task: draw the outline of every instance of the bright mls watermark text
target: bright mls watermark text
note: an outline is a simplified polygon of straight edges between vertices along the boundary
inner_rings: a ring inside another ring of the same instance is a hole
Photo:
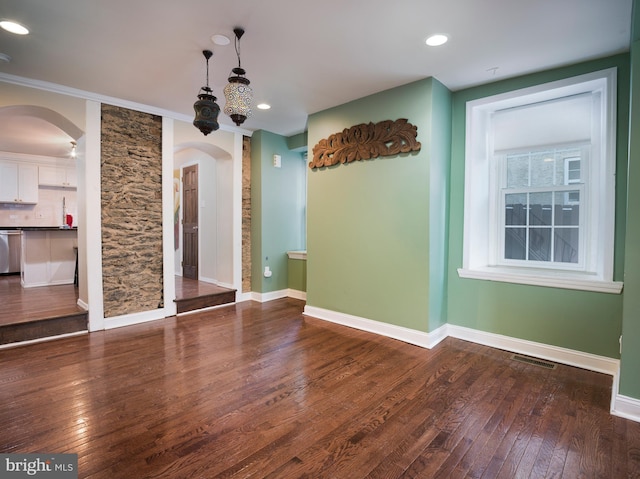
[[[78,458],[77,454],[46,454],[0,454],[0,479],[36,478],[59,479],[78,479]]]

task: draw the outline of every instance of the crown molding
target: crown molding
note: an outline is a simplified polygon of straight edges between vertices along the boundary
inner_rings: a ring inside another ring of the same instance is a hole
[[[169,118],[190,123],[193,121],[193,117],[176,112],[118,98],[104,95],[49,82],[17,76],[0,72],[0,82],[3,82],[12,84],[41,90],[73,97],[108,104],[133,110]],[[235,133],[239,133],[246,136],[252,136],[252,131],[237,127],[220,124],[220,130]]]

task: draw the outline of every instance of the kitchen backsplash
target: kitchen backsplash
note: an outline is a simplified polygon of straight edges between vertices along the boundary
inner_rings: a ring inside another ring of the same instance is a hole
[[[6,204],[0,202],[0,228],[4,226],[61,226],[63,223],[62,213],[63,199],[66,207],[66,213],[73,216],[73,226],[77,226],[77,190],[73,189],[69,189],[40,187],[38,191],[38,204],[34,205]]]

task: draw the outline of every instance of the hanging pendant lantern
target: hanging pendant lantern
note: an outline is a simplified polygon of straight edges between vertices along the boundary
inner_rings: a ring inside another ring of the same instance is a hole
[[[253,92],[250,86],[250,82],[245,76],[246,72],[241,66],[239,42],[245,31],[241,28],[234,28],[235,37],[235,47],[238,60],[238,67],[233,68],[227,84],[224,89],[224,93],[226,101],[224,108],[224,113],[230,117],[236,125],[240,125],[252,114]]]
[[[213,131],[217,130],[219,126],[217,119],[220,109],[219,105],[216,102],[217,98],[212,94],[212,90],[209,86],[209,60],[213,54],[210,50],[204,50],[203,54],[206,59],[207,70],[206,79],[206,86],[202,87],[198,95],[198,99],[194,104],[194,109],[196,114],[193,123],[205,136]]]

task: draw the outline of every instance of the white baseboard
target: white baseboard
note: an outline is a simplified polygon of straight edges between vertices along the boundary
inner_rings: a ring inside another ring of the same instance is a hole
[[[246,293],[237,293],[237,302],[239,302],[251,300],[256,301],[261,303],[288,297],[305,301],[307,296],[306,292],[292,289],[291,288],[265,293],[252,292]]]
[[[160,319],[164,319],[167,315],[164,309],[156,309],[158,310],[144,311],[146,312],[128,314],[104,319],[104,328],[105,330],[128,326],[146,322]]]
[[[292,298],[301,300],[306,301],[307,293],[304,291],[295,290],[290,288],[288,289],[287,290],[287,296]]]
[[[69,280],[62,280],[58,281],[44,282],[30,283],[25,285],[24,282],[21,282],[22,287],[26,289],[37,287],[47,286],[68,285],[74,284],[74,283],[73,279]]]
[[[447,324],[448,336],[496,348],[564,364],[611,375],[617,377],[619,369],[619,360],[554,346],[486,332],[464,327]]]
[[[444,338],[439,329],[431,333],[422,332],[404,327],[372,320],[356,316],[306,305],[302,314],[312,317],[361,330],[367,331],[385,336],[429,349],[433,347]]]
[[[198,281],[204,282],[218,286],[228,289],[235,289],[235,287],[231,284],[219,281],[218,280],[206,277],[199,277]]]
[[[80,299],[78,299],[77,302],[77,306],[78,306],[83,309],[87,311],[89,310],[89,305],[85,302]]]
[[[287,297],[288,297],[288,290],[284,289],[285,290],[280,290],[271,292],[263,293],[251,292],[251,299],[258,302],[266,302]]]
[[[431,344],[430,344],[429,348],[432,348],[448,337],[448,325],[444,324],[430,333],[428,333],[431,340]]]
[[[236,294],[236,302],[239,303],[241,302],[253,300],[253,294],[255,293],[249,292],[242,292],[237,291]]]
[[[640,400],[617,394],[612,401],[611,413],[614,415],[638,422],[640,422]]]

